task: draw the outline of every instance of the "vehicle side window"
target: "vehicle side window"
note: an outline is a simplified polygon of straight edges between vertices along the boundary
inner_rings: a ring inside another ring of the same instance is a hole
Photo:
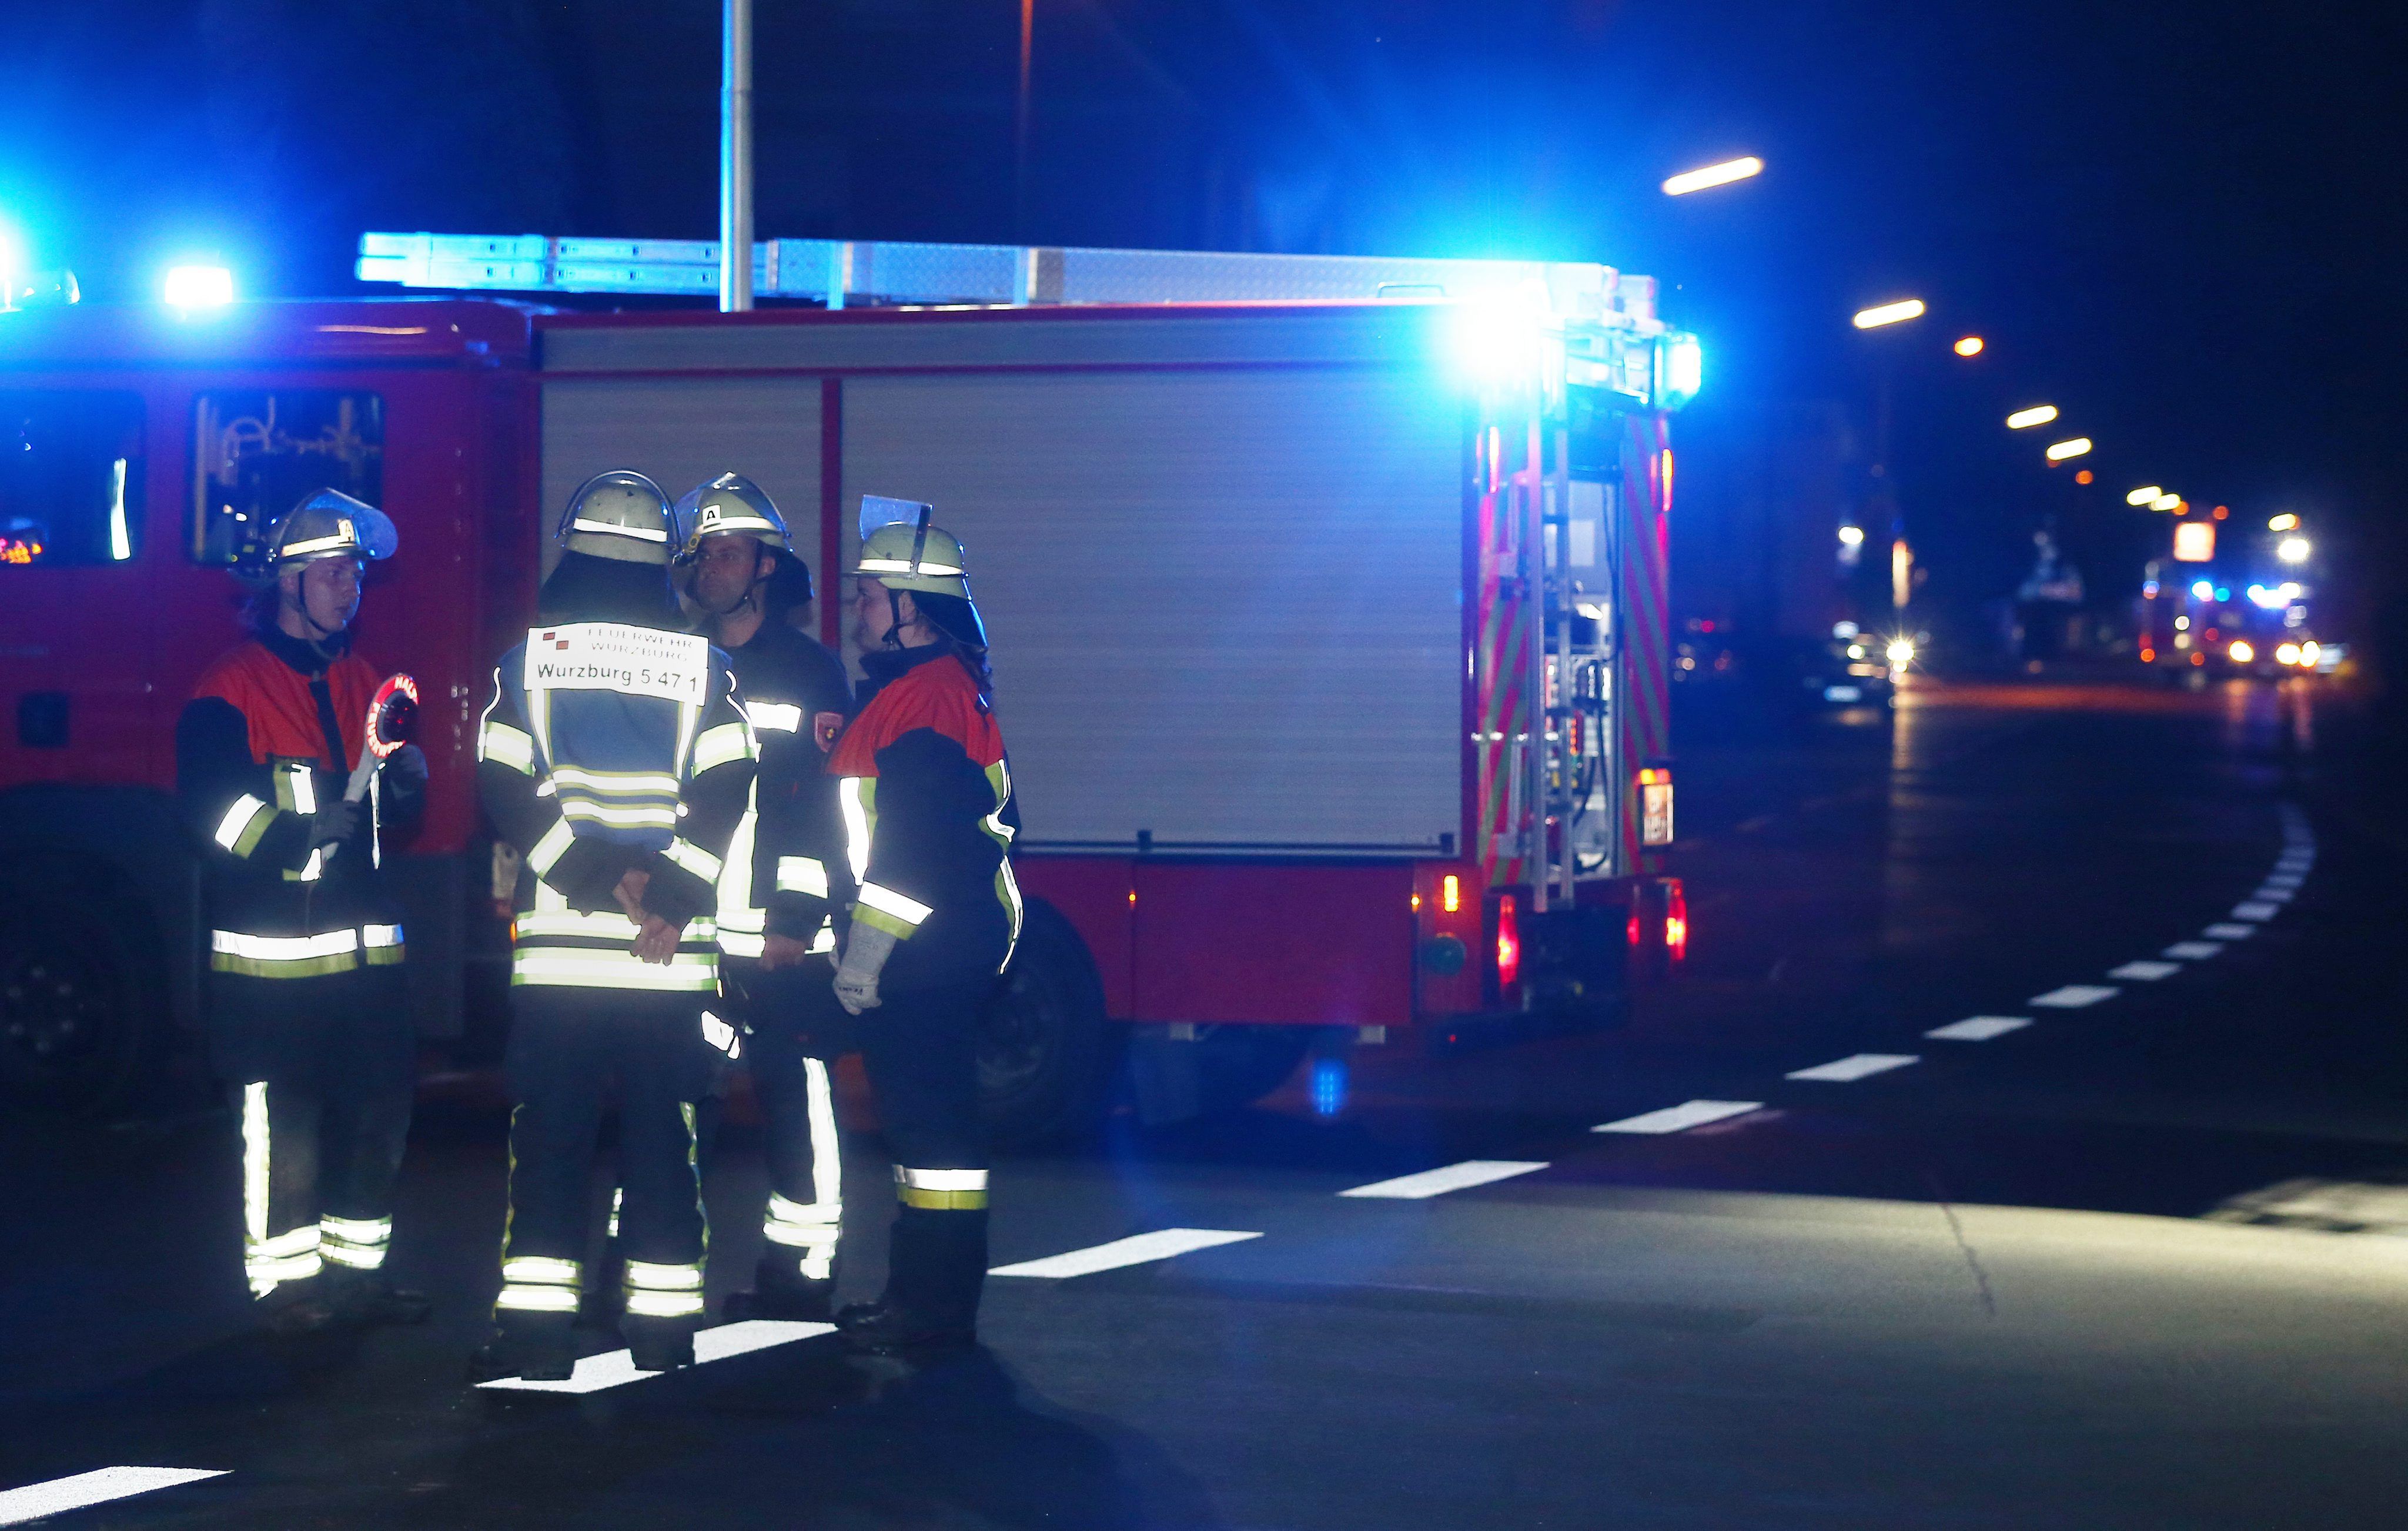
[[[377,393],[329,390],[285,389],[205,393],[196,401],[192,522],[188,546],[194,561],[206,565],[230,565],[247,539],[272,516],[281,513],[318,489],[332,489],[381,507],[382,400]]]
[[[140,396],[130,393],[69,391],[0,392],[0,569],[30,565],[87,565],[126,561],[136,556],[142,533],[142,467],[143,408]]]

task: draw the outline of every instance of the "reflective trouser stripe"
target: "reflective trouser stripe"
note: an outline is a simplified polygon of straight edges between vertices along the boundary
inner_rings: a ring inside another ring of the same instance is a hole
[[[496,1309],[539,1312],[574,1312],[578,1305],[582,1268],[577,1261],[549,1257],[523,1256],[504,1259],[502,1268],[503,1285],[496,1300]]]
[[[667,966],[641,962],[625,953],[563,949],[535,950],[521,948],[513,956],[512,983],[665,992],[715,992],[718,985],[716,954],[678,952]]]
[[[807,1280],[826,1281],[832,1273],[833,1257],[841,1235],[841,1164],[827,1066],[817,1058],[805,1058],[806,1097],[812,1158],[812,1202],[800,1204],[774,1192],[770,1195],[764,1224],[765,1240],[799,1251],[800,1274]]]
[[[928,1209],[984,1209],[988,1205],[988,1171],[982,1169],[921,1169],[897,1166],[895,1170],[898,1200],[905,1206]]]
[[[320,1227],[310,1223],[270,1236],[272,1144],[266,1082],[257,1081],[245,1086],[242,1120],[245,1231],[244,1248],[246,1274],[254,1297],[265,1297],[282,1282],[316,1277],[322,1268]]]
[[[614,1186],[611,1204],[607,1224],[607,1236],[614,1239],[620,1237],[622,1212],[624,1194],[623,1186]]]
[[[392,1234],[392,1219],[353,1220],[326,1216],[320,1220],[321,1250],[325,1261],[357,1269],[379,1269],[384,1265]]]
[[[696,1317],[705,1311],[701,1264],[660,1264],[630,1260],[626,1264],[624,1280],[625,1309],[632,1315],[663,1318]]]

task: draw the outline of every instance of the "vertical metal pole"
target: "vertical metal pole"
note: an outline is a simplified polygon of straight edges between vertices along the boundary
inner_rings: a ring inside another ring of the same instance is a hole
[[[1025,240],[1027,234],[1027,184],[1031,119],[1031,88],[1035,0],[1021,0],[1021,21],[1014,126],[1013,223],[1016,239]]]
[[[1549,809],[1546,683],[1549,627],[1547,592],[1548,573],[1543,514],[1544,480],[1541,422],[1535,412],[1540,405],[1533,399],[1525,445],[1526,467],[1521,477],[1526,604],[1524,626],[1527,646],[1524,653],[1526,710],[1529,747],[1525,760],[1528,829],[1526,872],[1531,886],[1531,911],[1541,914],[1549,910],[1552,876],[1548,841]]]
[[[752,0],[724,0],[722,115],[720,156],[720,308],[723,312],[746,311],[753,308],[753,177],[752,122]]]

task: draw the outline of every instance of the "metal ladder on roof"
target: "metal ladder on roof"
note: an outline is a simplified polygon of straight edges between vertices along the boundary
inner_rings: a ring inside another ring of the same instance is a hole
[[[761,295],[818,302],[833,309],[862,303],[895,305],[1040,305],[1341,301],[1380,299],[1476,300],[1510,294],[1566,320],[1658,334],[1655,280],[1596,264],[1092,249],[774,238],[755,244],[754,291]],[[370,232],[361,236],[358,279],[422,289],[710,296],[718,290],[718,242]]]

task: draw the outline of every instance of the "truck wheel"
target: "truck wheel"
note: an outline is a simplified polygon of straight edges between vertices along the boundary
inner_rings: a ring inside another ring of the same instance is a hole
[[[1261,1098],[1283,1085],[1305,1058],[1317,1028],[1300,1025],[1221,1024],[1199,1027],[1197,1039],[1199,1103],[1207,1112],[1237,1109]]]
[[[982,1019],[978,1063],[982,1114],[996,1147],[1023,1147],[1078,1135],[1097,1123],[1114,1052],[1099,978],[1082,940],[1064,918],[1047,905],[1033,900],[1026,906],[1023,936],[1009,970]]]
[[[160,1055],[164,1011],[157,955],[131,910],[98,888],[70,886],[55,902],[40,907],[15,905],[0,912],[0,1098],[23,1106],[91,1113],[126,1105]]]

